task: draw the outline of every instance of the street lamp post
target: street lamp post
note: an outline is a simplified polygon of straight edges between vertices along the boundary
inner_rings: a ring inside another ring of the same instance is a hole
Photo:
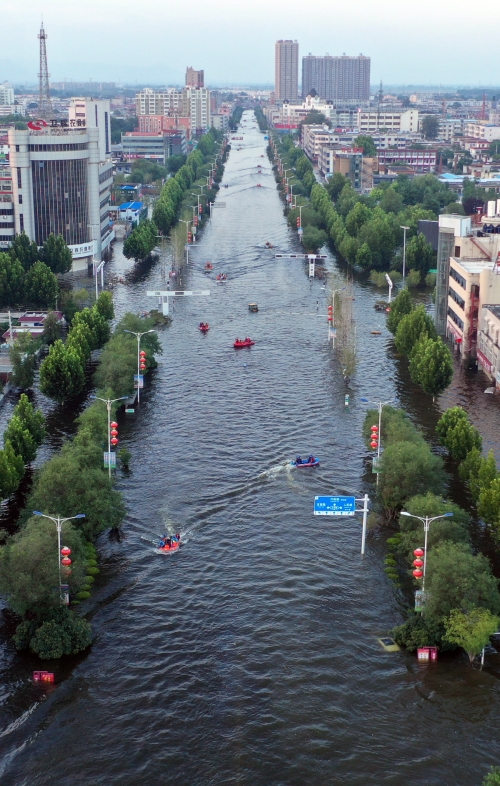
[[[191,195],[195,196],[197,199],[197,206],[198,216],[200,212],[200,195],[195,193],[191,192]]]
[[[85,518],[85,514],[78,514],[72,517],[62,518],[60,516],[54,517],[43,513],[39,511],[33,511],[33,514],[39,516],[46,518],[52,521],[56,524],[58,540],[58,563],[59,585],[59,593],[61,601],[62,599],[61,565],[61,537],[62,525],[67,521],[76,519]]]
[[[399,228],[403,229],[404,233],[403,254],[403,288],[405,284],[406,259],[406,231],[410,229],[411,228],[406,226],[402,226]]]
[[[110,459],[111,449],[111,425],[110,427],[111,419],[111,405],[117,401],[127,400],[127,396],[120,397],[113,400],[109,399],[105,399],[91,394],[90,398],[104,402],[107,406],[108,420],[108,463],[109,477],[111,477],[111,463]]]
[[[141,332],[137,332],[129,330],[123,330],[125,332],[135,335],[137,339],[137,367],[138,385],[137,389],[138,393],[138,404],[140,401],[140,387],[139,383],[140,369],[140,340],[143,335],[150,333],[154,333],[156,331],[153,329],[149,329],[151,330]]]
[[[381,448],[381,425],[382,413],[383,407],[391,404],[393,401],[392,399],[384,402],[381,401],[377,402],[378,414],[379,414],[378,425],[378,430],[377,463],[377,469],[379,468]],[[366,398],[362,397],[360,400],[365,403],[374,403],[376,402],[371,402]],[[376,477],[376,484],[378,487],[379,481],[379,473],[377,470]]]
[[[424,555],[423,576],[422,591],[426,590],[425,589],[426,562],[427,558],[427,545],[429,528],[431,523],[436,520],[447,517],[452,517],[454,512],[448,512],[439,516],[431,517],[422,517],[411,514],[405,511],[401,511],[401,515],[418,519],[424,524],[425,541],[424,546]]]
[[[187,220],[179,219],[179,221],[186,224],[186,247],[185,245],[186,251],[186,262],[188,265],[189,259],[189,225],[191,222]]]

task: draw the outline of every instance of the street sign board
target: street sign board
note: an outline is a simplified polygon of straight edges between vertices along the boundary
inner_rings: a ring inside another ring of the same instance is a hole
[[[116,453],[114,452],[104,452],[104,467],[108,468],[109,467],[111,466],[111,468],[116,468]]]
[[[380,465],[379,467],[380,461],[380,457],[376,456],[374,456],[372,462],[372,472],[376,474],[380,472]]]
[[[426,593],[421,590],[415,590],[415,612],[422,612],[424,609],[426,598]]]
[[[134,374],[134,388],[138,388],[142,389],[144,386],[144,375],[138,374],[140,375]]]
[[[314,515],[333,516],[350,516],[355,515],[356,509],[356,501],[354,496],[316,496],[314,500]]]

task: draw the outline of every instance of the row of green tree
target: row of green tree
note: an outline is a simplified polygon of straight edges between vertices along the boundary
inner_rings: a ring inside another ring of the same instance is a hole
[[[214,158],[222,137],[222,133],[213,128],[201,137],[196,148],[188,157],[185,164],[180,168],[174,176],[169,178],[163,187],[155,204],[153,212],[153,220],[154,224],[162,234],[166,235],[176,223],[179,215],[188,204],[192,202],[191,189],[206,185],[206,180],[210,167],[209,161]],[[201,199],[205,211],[209,202],[213,200],[218,189],[215,185]]]
[[[260,131],[266,131],[269,127],[268,122],[261,107],[256,105],[254,112]]]
[[[128,236],[123,245],[123,253],[126,258],[133,258],[137,261],[146,259],[153,250],[157,244],[158,229],[153,221],[146,218],[137,225]]]
[[[35,410],[29,400],[27,395],[23,393],[13,412],[13,414],[3,435],[4,447],[0,452],[0,496],[2,500],[12,495],[19,487],[25,473],[26,465],[30,463],[35,459],[38,447],[42,444],[45,434],[43,413],[39,410]]]
[[[58,339],[50,346],[49,353],[40,366],[40,389],[43,394],[59,402],[73,398],[81,392],[85,383],[85,367],[93,351],[102,347],[109,340],[110,330],[109,322],[113,317],[113,305],[111,296],[109,292],[103,291],[92,308],[85,308],[75,314],[66,342]]]
[[[415,307],[408,290],[403,288],[391,304],[390,312],[387,319],[387,326],[393,334],[397,350],[409,358],[409,369],[412,381],[420,386],[426,393],[435,397],[444,391],[451,382],[453,374],[453,360],[449,348],[437,334],[433,320],[422,305]]]
[[[50,308],[55,306],[59,291],[59,286],[56,274],[65,273],[71,270],[72,258],[70,250],[62,237],[51,234],[40,249],[24,232],[15,237],[9,250],[0,254],[0,307],[12,307],[22,305],[29,305],[35,307]]]
[[[412,582],[413,589],[422,586],[414,580],[411,572],[415,549],[424,545],[423,525],[419,519],[401,515],[403,509],[412,516],[433,517],[452,512],[453,516],[433,521],[429,530],[426,559],[425,602],[422,613],[416,613],[408,604],[406,621],[393,632],[397,642],[411,650],[424,646],[438,645],[444,650],[462,646],[472,658],[480,652],[499,624],[500,598],[497,581],[485,556],[474,552],[470,541],[469,528],[470,518],[466,511],[444,496],[447,479],[442,458],[433,453],[421,434],[402,410],[387,406],[382,409],[381,438],[384,450],[381,456],[377,499],[385,519],[398,524],[398,532],[388,539],[389,552],[386,558],[386,573],[398,584]],[[363,428],[364,439],[369,446],[371,426],[378,421],[378,411],[367,412]]]
[[[243,112],[243,109],[241,105],[236,105],[234,108],[232,113],[229,118],[228,124],[231,131],[236,130],[241,120]]]
[[[478,431],[472,424],[465,411],[461,407],[457,406],[447,410],[443,415],[437,425],[436,432],[441,444],[446,447],[452,459],[458,466],[458,472],[461,479],[467,486],[480,518],[490,527],[496,542],[500,545],[500,473],[497,468],[493,452],[491,450],[486,458],[482,454],[482,440]]]
[[[339,252],[349,263],[366,269],[387,270],[391,268],[401,271],[403,262],[401,251],[403,240],[402,226],[410,227],[407,234],[406,260],[408,271],[415,271],[420,280],[424,278],[435,264],[436,256],[432,248],[418,231],[418,220],[435,220],[438,211],[426,208],[423,203],[407,204],[404,200],[414,198],[408,194],[402,181],[398,191],[395,186],[373,189],[369,196],[359,195],[341,174],[336,173],[327,186],[314,185],[311,194],[311,203],[314,210],[319,214],[321,222]],[[441,201],[449,199],[450,194],[445,195],[439,190]],[[414,179],[424,179],[428,176]]]
[[[101,401],[96,401],[79,416],[77,434],[37,472],[26,508],[21,517],[21,528],[0,549],[0,591],[10,606],[22,619],[13,638],[18,649],[28,648],[43,658],[56,658],[83,650],[91,643],[91,625],[72,610],[61,606],[58,589],[57,532],[53,521],[31,515],[34,509],[52,516],[70,517],[84,512],[85,518],[64,522],[62,530],[62,543],[72,549],[71,573],[66,577],[73,605],[88,598],[98,569],[93,541],[102,531],[119,526],[126,512],[121,494],[115,490],[103,463],[103,451],[107,450],[107,409]],[[154,319],[141,319],[132,314],[126,314],[103,349],[95,376],[99,397],[113,399],[132,393],[137,365],[137,340],[126,330],[142,331],[154,328]],[[75,320],[68,340],[81,358],[88,352],[89,331],[81,327],[96,319],[86,314],[83,321]],[[147,351],[147,368],[155,366],[154,353],[161,351],[157,335],[153,332],[143,337],[141,346]],[[112,318],[112,302],[104,298],[101,302],[101,312],[106,305],[106,317]],[[102,324],[97,320],[92,323],[98,334]],[[115,407],[111,416],[116,417]]]
[[[320,227],[322,223],[320,215],[310,206],[309,197],[315,181],[312,165],[301,149],[295,146],[290,135],[279,136],[273,135],[273,140],[277,155],[282,165],[283,169],[287,171],[287,179],[293,187],[293,197],[298,206],[288,212],[288,221],[291,227],[296,227],[299,216],[302,229],[302,243],[306,252],[315,253],[328,241],[327,234]],[[275,174],[278,181],[284,187],[285,178],[280,176],[277,167],[275,167]],[[269,145],[268,154],[272,162],[274,161],[274,151]],[[288,174],[293,171],[293,176]]]

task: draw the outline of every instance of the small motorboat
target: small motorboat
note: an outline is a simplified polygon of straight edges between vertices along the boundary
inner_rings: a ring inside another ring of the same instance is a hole
[[[266,248],[270,249],[274,248],[273,244],[272,244],[268,241],[267,240],[265,244]]]
[[[250,303],[248,306],[249,311],[254,313],[258,312],[258,305],[255,303]]]
[[[204,267],[204,271],[207,272],[209,272],[213,270],[213,265],[209,262],[207,262]]]
[[[241,340],[237,338],[232,346],[236,349],[250,347],[254,345],[256,343],[248,337],[243,340]]]
[[[227,281],[227,276],[225,273],[221,273],[216,276],[216,281],[220,282],[224,282]]]
[[[199,324],[198,328],[202,333],[206,333],[208,332],[210,328],[209,323],[203,323],[203,322]]]
[[[178,533],[173,540],[171,538],[163,539],[163,537],[158,546],[158,550],[162,552],[168,553],[173,552],[179,550],[181,544],[180,539],[180,534]]]
[[[310,456],[309,458],[304,460],[299,457],[295,460],[291,462],[291,465],[299,468],[316,467],[320,465],[320,460],[314,456]]]
[[[262,187],[260,183],[258,183],[256,187]]]

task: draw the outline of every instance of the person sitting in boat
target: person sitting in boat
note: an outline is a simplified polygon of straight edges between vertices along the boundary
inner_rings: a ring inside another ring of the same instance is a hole
[[[308,463],[314,463],[315,461],[315,457],[312,455],[311,454],[308,458],[307,464]]]
[[[297,456],[296,458],[296,462],[294,462],[298,465],[302,464],[302,460],[300,456]]]
[[[161,549],[165,547],[165,541],[162,539],[161,539],[158,544],[158,548]]]
[[[200,322],[199,327],[202,328],[204,327],[204,323],[202,322]]]

